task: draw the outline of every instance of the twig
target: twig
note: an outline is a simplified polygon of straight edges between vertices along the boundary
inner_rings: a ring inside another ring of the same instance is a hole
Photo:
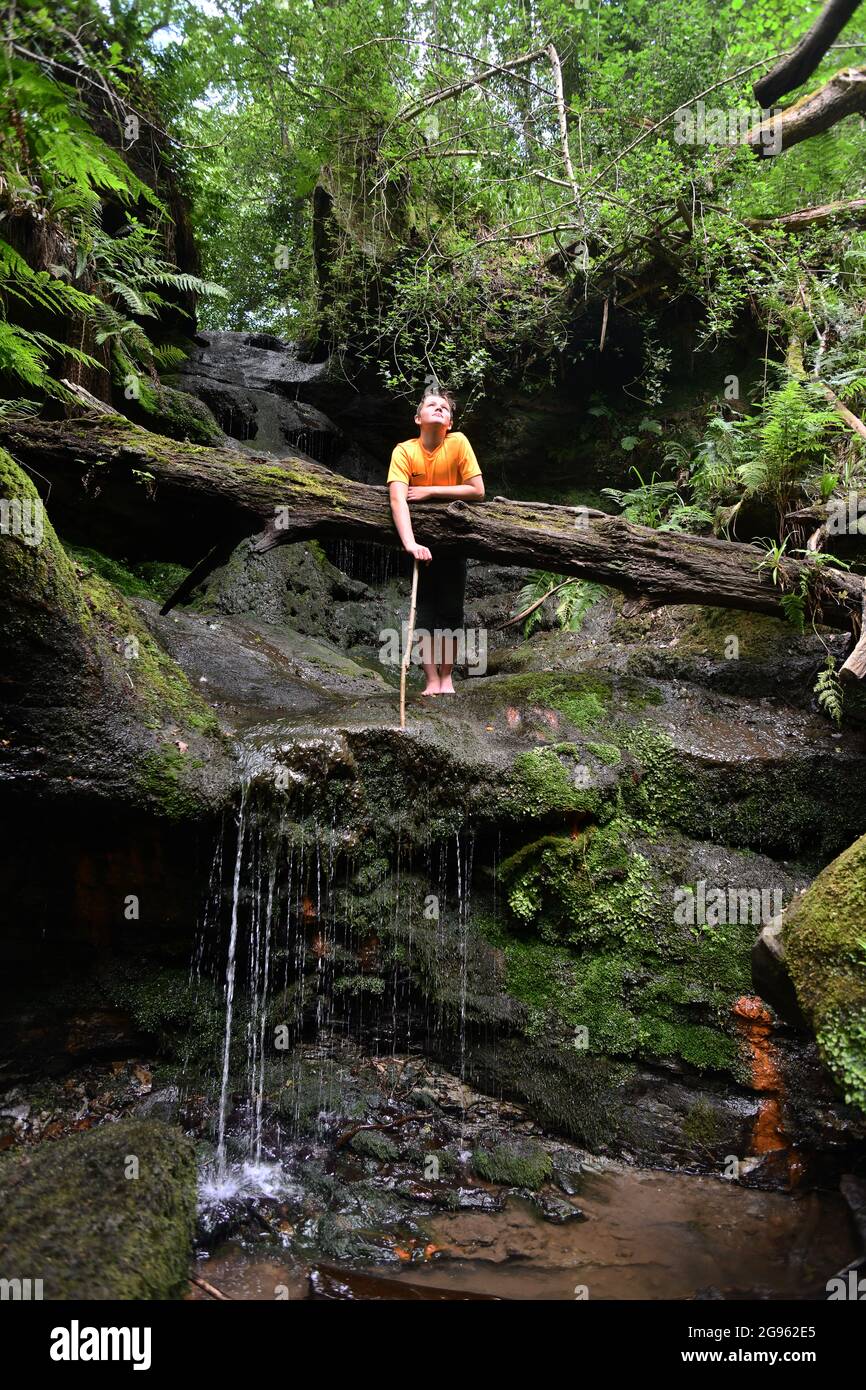
[[[198,1276],[189,1276],[189,1282],[201,1288],[213,1298],[222,1301],[233,1301],[232,1296],[223,1292],[207,1281]]]
[[[512,618],[494,628],[493,631],[500,631],[507,627],[516,623],[527,617],[539,607],[551,596],[570,583],[574,583],[574,578],[570,577],[549,590],[540,598],[524,610]]]
[[[400,1117],[392,1121],[385,1123],[357,1125],[346,1131],[339,1137],[336,1143],[336,1148],[341,1148],[360,1132],[373,1131],[387,1131],[398,1127],[409,1122],[417,1120],[430,1120],[429,1112],[419,1112]]]

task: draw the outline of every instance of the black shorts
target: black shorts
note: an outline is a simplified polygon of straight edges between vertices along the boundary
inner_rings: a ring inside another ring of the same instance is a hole
[[[435,629],[459,629],[463,627],[463,616],[467,568],[466,556],[460,553],[453,552],[428,562],[419,561],[416,621],[416,629],[424,629],[432,634]]]

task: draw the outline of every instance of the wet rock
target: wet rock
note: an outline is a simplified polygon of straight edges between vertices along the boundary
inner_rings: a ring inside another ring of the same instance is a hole
[[[456,1191],[456,1199],[455,1206],[461,1210],[467,1210],[489,1212],[496,1212],[504,1209],[507,1198],[506,1192],[492,1192],[486,1189],[460,1186]]]
[[[196,1211],[196,1179],[194,1147],[180,1132],[153,1121],[128,1120],[45,1145],[32,1152],[7,1154],[0,1162],[0,1203],[5,1214],[0,1242],[0,1278],[41,1278],[46,1299],[172,1299],[185,1293]]]
[[[787,966],[782,936],[782,921],[780,916],[763,927],[752,949],[752,978],[756,990],[790,1026],[805,1030],[808,1026],[797,1001],[796,991]]]
[[[557,1225],[563,1225],[572,1221],[582,1221],[587,1219],[586,1214],[571,1203],[548,1193],[533,1193],[532,1198],[533,1204],[538,1208],[545,1220]]]
[[[583,1183],[583,1175],[580,1170],[574,1171],[555,1165],[553,1175],[553,1179],[566,1196],[573,1197],[580,1193]]]

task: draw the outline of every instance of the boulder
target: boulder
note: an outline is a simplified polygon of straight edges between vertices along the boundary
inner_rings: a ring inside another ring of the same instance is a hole
[[[180,1131],[153,1120],[128,1120],[5,1156],[0,1164],[0,1208],[4,1212],[0,1239],[0,1279],[41,1280],[46,1300],[142,1300],[178,1298],[185,1294],[196,1215],[196,1167],[194,1146]]]

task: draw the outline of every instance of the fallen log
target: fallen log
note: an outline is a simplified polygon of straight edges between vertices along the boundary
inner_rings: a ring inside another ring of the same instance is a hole
[[[866,197],[849,200],[842,200],[801,209],[785,214],[774,216],[745,219],[744,225],[751,230],[777,229],[786,233],[794,233],[813,226],[821,226],[833,221],[850,221],[860,224],[866,221]]]
[[[117,419],[83,417],[58,423],[26,419],[3,423],[0,436],[21,464],[33,470],[40,487],[51,486],[51,510],[62,533],[105,546],[109,552],[196,563],[203,552],[241,534],[257,534],[256,551],[311,538],[337,537],[400,547],[385,487],[360,484],[299,457],[277,460],[237,450],[196,446],[171,440]],[[499,499],[479,504],[445,499],[412,504],[415,537],[435,552],[459,549],[469,557],[590,579],[619,590],[646,608],[672,604],[702,604],[782,616],[781,595],[798,586],[801,574],[810,574],[816,599],[812,616],[828,626],[845,629],[860,617],[865,583],[860,576],[787,558],[778,565],[783,586],[775,586],[767,569],[758,569],[764,553],[753,545],[638,526],[619,516],[591,515],[588,510]]]

